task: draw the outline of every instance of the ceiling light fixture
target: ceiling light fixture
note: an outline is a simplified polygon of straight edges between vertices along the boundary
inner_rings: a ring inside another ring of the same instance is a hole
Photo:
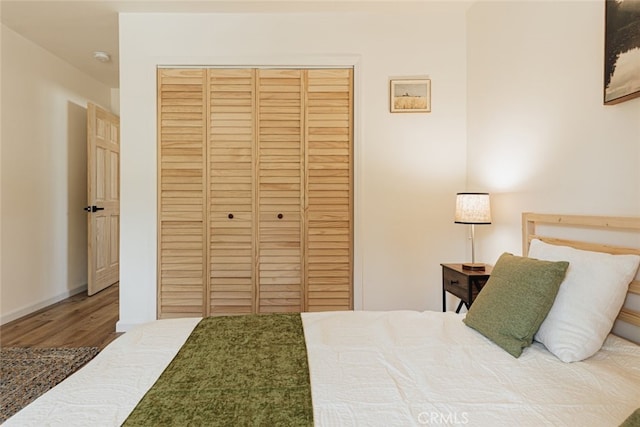
[[[105,63],[110,61],[111,59],[109,53],[102,51],[94,51],[93,54],[93,58],[100,62],[101,62]]]

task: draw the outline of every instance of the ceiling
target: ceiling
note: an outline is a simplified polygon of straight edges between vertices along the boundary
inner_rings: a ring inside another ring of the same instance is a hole
[[[206,1],[138,0],[121,1],[115,0],[37,1],[27,0],[1,0],[0,5],[0,17],[3,24],[111,88],[119,88],[118,12],[173,13],[230,13],[251,12],[255,13],[276,12],[315,12],[369,10],[386,10],[392,6],[397,9],[398,0],[394,2],[386,0],[345,0],[341,1],[319,0],[234,0],[228,1],[210,0]],[[111,61],[102,64],[92,57],[93,51],[105,51],[111,55]],[[405,2],[405,7],[409,3],[419,4],[428,2],[433,0],[399,0]]]

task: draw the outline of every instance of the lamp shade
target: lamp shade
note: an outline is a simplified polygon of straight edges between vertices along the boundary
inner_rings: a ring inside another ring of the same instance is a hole
[[[490,198],[488,193],[457,193],[455,216],[454,222],[462,224],[491,224]]]

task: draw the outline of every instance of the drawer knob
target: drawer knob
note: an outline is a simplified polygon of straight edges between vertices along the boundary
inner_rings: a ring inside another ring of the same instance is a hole
[[[280,213],[277,215],[278,219],[282,219],[283,217],[283,215],[284,214]]]
[[[234,217],[235,216],[231,213],[229,213],[228,216],[229,219],[233,219]]]
[[[450,283],[453,284],[457,284],[460,282],[457,280],[451,280]]]

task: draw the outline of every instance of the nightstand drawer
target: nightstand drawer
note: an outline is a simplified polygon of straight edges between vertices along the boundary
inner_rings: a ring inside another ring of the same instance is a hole
[[[461,299],[466,299],[468,294],[468,282],[466,277],[455,272],[450,270],[443,270],[443,284],[444,290],[452,294]]]

